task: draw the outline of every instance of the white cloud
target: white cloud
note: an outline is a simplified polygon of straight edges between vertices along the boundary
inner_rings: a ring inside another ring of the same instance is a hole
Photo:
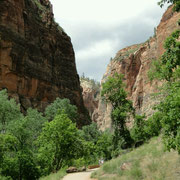
[[[148,9],[152,7],[156,9],[160,8],[157,5],[157,0],[58,0],[60,1],[55,0],[51,0],[52,3],[54,8],[54,13],[59,15],[60,19],[62,18],[78,22],[97,22],[109,24],[114,23],[136,16],[142,12],[145,10],[143,9]]]
[[[100,41],[93,43],[95,44],[91,44],[91,46],[87,47],[85,47],[85,48],[78,51],[77,50],[76,57],[77,59],[81,60],[86,59],[90,57],[94,58],[95,57],[100,57],[105,55],[109,55],[113,51],[115,43],[111,40],[105,39]]]
[[[76,56],[76,61],[77,67],[79,74],[86,73],[84,74],[88,76],[100,80],[104,73],[106,69],[107,64],[111,56],[112,58],[118,50],[132,44],[139,43],[147,40],[151,36],[153,35],[153,29],[157,26],[164,11],[166,7],[162,10],[157,4],[157,0],[49,0],[52,2],[56,21],[65,29],[66,33],[71,37]]]

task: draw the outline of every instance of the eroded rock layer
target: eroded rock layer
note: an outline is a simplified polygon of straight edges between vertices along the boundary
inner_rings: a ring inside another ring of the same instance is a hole
[[[112,76],[116,72],[124,74],[124,80],[126,84],[126,88],[128,92],[128,98],[132,100],[137,113],[142,114],[146,113],[146,116],[150,116],[153,113],[152,106],[159,100],[152,97],[152,93],[157,92],[159,86],[163,83],[156,81],[150,82],[148,78],[148,70],[149,72],[151,62],[155,59],[157,59],[161,56],[164,51],[163,47],[163,43],[167,36],[169,36],[174,30],[178,28],[177,22],[180,17],[180,13],[173,12],[171,6],[164,14],[160,23],[153,37],[144,43],[135,45],[125,48],[121,50],[117,53],[115,58],[110,62],[104,75],[102,80],[102,84],[106,80],[108,76]],[[106,104],[101,99],[98,108],[98,117],[97,121],[101,129],[105,129],[106,128],[111,127],[111,120],[110,116],[111,108],[111,104]]]
[[[88,116],[86,116],[86,109],[84,108],[79,79],[76,68],[74,53],[70,38],[57,23],[55,23],[51,5],[49,0],[1,0],[0,3],[0,76],[0,89],[5,88],[7,89],[9,94],[21,103],[22,109],[25,110],[29,107],[37,108],[41,111],[57,97],[66,98],[70,99],[70,101],[78,107],[78,111],[80,115],[80,118],[77,123],[79,127],[89,123]]]
[[[98,108],[100,97],[100,84],[96,83],[93,81],[88,79],[82,78],[81,77],[80,83],[83,90],[82,92],[84,103],[85,106],[89,113],[89,117],[90,116],[92,121],[95,122],[97,122],[98,114]]]

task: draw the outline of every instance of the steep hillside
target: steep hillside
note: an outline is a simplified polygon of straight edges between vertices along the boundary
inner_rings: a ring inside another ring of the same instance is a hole
[[[86,110],[83,104],[79,79],[76,68],[74,53],[70,38],[54,20],[51,3],[47,0],[1,0],[0,3],[0,79],[0,89],[5,88],[8,90],[9,95],[16,98],[21,104],[22,110],[26,111],[27,107],[32,107],[37,108],[41,111],[57,97],[66,98],[70,99],[70,101],[78,107],[78,111],[80,115],[80,118],[77,125],[80,126],[90,123],[89,122]]]
[[[177,22],[180,17],[180,13],[173,12],[171,6],[164,14],[160,23],[155,32],[154,37],[149,38],[145,43],[130,46],[119,51],[117,53],[114,59],[111,60],[103,77],[102,83],[108,78],[106,77],[113,75],[115,72],[124,74],[124,80],[126,84],[126,88],[128,92],[128,98],[132,100],[137,113],[141,114],[145,113],[148,117],[152,114],[153,110],[152,111],[153,104],[157,103],[159,99],[154,99],[151,94],[158,91],[158,87],[163,83],[161,82],[155,81],[151,83],[148,78],[148,73],[152,60],[157,59],[161,56],[164,51],[163,47],[163,43],[167,36],[171,34],[174,30],[178,28]],[[104,129],[111,126],[111,117],[110,119],[111,105],[107,104],[100,100],[98,107],[98,117],[97,121],[101,129]]]
[[[154,138],[148,143],[130,152],[126,152],[122,153],[119,157],[105,163],[99,170],[94,173],[93,174],[93,178],[96,178],[98,180],[121,180],[119,179],[126,180],[142,180],[140,179],[147,180],[153,180],[157,179],[162,180],[179,180],[180,178],[180,159],[178,153],[174,151],[168,152],[164,152],[164,147],[161,141],[161,140],[160,136],[159,138]]]

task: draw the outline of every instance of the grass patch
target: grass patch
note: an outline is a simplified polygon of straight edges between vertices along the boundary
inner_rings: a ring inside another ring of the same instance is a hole
[[[164,147],[161,141],[161,137],[151,139],[149,143],[145,144],[138,148],[126,154],[121,155],[117,158],[105,163],[100,169],[92,174],[92,178],[95,178],[99,180],[119,180],[117,179],[126,180],[142,180],[140,179],[147,180],[167,180],[165,179],[171,180],[180,179],[180,157],[177,152],[173,151],[169,152],[164,152]]]
[[[40,178],[39,180],[61,180],[67,173],[66,172],[66,168],[64,168],[62,169],[56,173],[53,173],[45,177]]]

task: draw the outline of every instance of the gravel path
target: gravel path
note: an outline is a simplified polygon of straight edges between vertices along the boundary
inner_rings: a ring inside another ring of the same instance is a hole
[[[92,172],[98,169],[99,168],[95,169],[89,170],[85,172],[72,173],[67,175],[62,179],[65,180],[94,180],[96,179],[91,179],[90,177]]]

